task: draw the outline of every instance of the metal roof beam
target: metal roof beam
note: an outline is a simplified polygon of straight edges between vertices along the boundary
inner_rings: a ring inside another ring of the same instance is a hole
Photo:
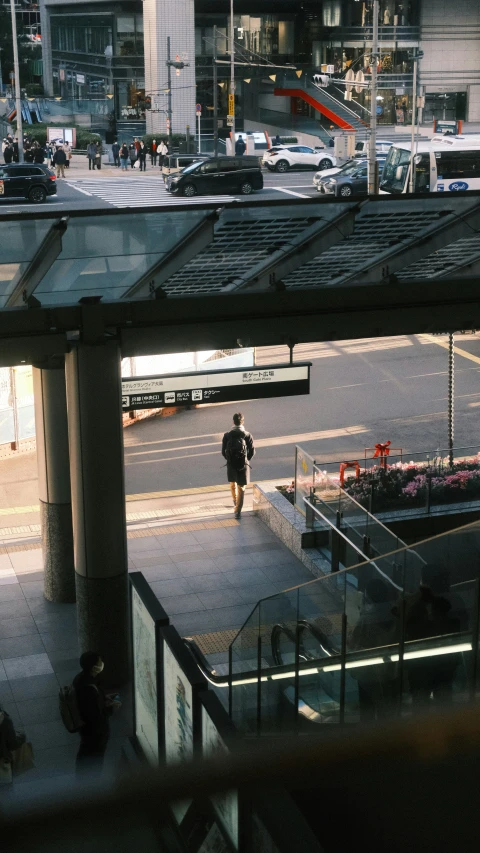
[[[54,222],[39,246],[33,258],[25,271],[21,276],[14,289],[8,298],[5,305],[6,308],[17,307],[27,302],[30,296],[32,296],[37,286],[46,275],[62,251],[62,238],[67,228],[68,217],[64,217]]]
[[[360,206],[356,205],[349,207],[333,219],[318,217],[317,221],[268,257],[236,279],[223,289],[223,293],[240,290],[253,289],[257,291],[275,288],[275,283],[289,275],[333,246],[339,244],[353,233],[355,225],[355,218]]]
[[[170,278],[211,244],[214,238],[214,226],[218,219],[218,213],[215,211],[210,213],[198,224],[178,243],[143,275],[140,279],[125,292],[122,299],[139,299],[154,296],[163,283]]]
[[[362,284],[374,283],[387,278],[397,271],[424,259],[438,250],[467,236],[474,231],[478,232],[480,228],[480,204],[477,203],[473,208],[461,214],[453,213],[446,215],[440,220],[422,230],[419,235],[408,240],[402,240],[388,247],[377,259],[373,264],[368,263],[342,278],[338,278],[331,281],[331,286],[345,285],[349,283]],[[445,197],[445,206],[448,206],[448,201]]]
[[[480,252],[478,256],[454,267],[450,267],[430,277],[437,279],[443,279],[454,275],[456,279],[459,278],[463,278],[480,277]]]

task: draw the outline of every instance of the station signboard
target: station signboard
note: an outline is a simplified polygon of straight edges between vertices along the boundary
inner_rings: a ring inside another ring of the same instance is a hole
[[[126,378],[122,379],[122,411],[157,408],[168,406],[184,406],[276,397],[308,394],[310,390],[310,371],[311,363],[296,363],[283,365],[268,365],[197,373]]]

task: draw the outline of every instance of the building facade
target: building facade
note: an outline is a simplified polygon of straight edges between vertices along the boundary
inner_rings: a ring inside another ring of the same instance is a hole
[[[173,132],[185,133],[186,126],[195,127],[195,103],[201,103],[203,132],[213,132],[213,61],[217,55],[218,133],[228,134],[230,0],[40,0],[44,57],[44,82],[48,95],[80,99],[111,99],[116,122],[146,122],[147,130],[157,133],[166,132],[170,107]],[[290,96],[278,83],[287,66],[295,66],[290,74],[302,72],[304,81],[327,64],[339,79],[350,70],[362,71],[367,82],[371,71],[372,3],[367,0],[234,0],[234,36],[243,64],[236,67],[236,119],[239,130],[250,120],[288,125],[319,121],[323,117],[301,92]],[[411,124],[414,50],[424,51],[419,63],[419,91],[425,95],[423,122],[430,125],[435,117],[480,121],[480,20],[478,0],[459,0],[453,5],[440,0],[379,0],[379,90],[375,107],[379,124]],[[368,90],[352,91],[350,107],[367,121],[371,106]],[[182,70],[172,67],[168,88],[167,43],[169,36],[171,60],[184,62]],[[345,89],[340,86],[330,94],[343,101]]]

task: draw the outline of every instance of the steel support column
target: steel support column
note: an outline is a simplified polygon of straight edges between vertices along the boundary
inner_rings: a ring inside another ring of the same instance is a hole
[[[33,368],[37,458],[42,539],[44,562],[44,595],[50,602],[75,602],[75,584],[68,436],[65,374],[63,359],[57,366],[50,368]]]
[[[120,347],[115,339],[102,344],[77,344],[66,357],[66,369],[72,503],[79,639],[80,651],[95,650],[104,658],[111,684],[120,685],[129,679],[129,669],[127,556],[121,396]]]

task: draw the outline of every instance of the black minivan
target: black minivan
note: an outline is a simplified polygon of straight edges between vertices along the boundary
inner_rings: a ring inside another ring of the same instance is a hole
[[[250,194],[255,190],[263,188],[263,176],[259,158],[254,156],[235,157],[231,156],[221,156],[217,158],[213,157],[196,162],[185,168],[179,174],[168,177],[166,186],[167,190],[173,194],[190,197],[199,194],[232,193]]]
[[[57,193],[57,187],[55,175],[47,166],[40,164],[15,163],[11,164],[0,165],[0,199],[7,198],[25,198],[34,203],[41,203],[45,201],[46,197]]]

